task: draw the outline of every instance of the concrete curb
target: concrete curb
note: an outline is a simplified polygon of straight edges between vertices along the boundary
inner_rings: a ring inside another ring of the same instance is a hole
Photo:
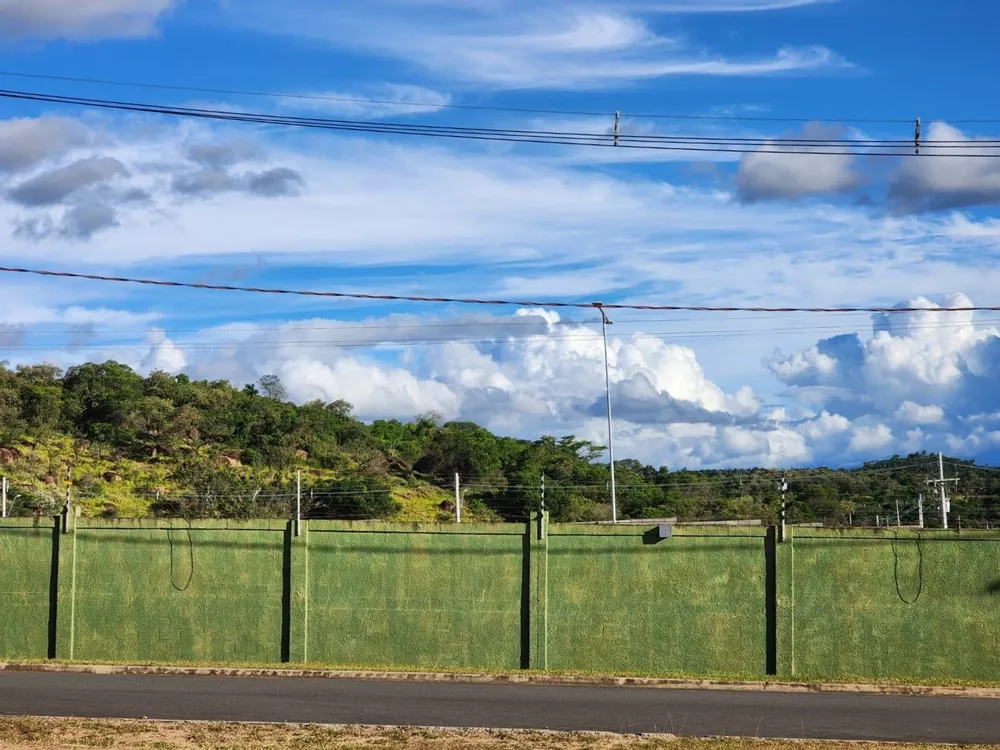
[[[640,688],[792,693],[842,693],[907,696],[939,696],[990,699],[1000,699],[1000,688],[978,687],[949,687],[910,685],[881,685],[857,683],[842,683],[763,681],[730,681],[703,679],[581,676],[568,675],[409,672],[280,668],[177,667],[163,666],[75,664],[0,662],[0,672],[16,673],[21,672],[106,675],[271,678],[387,681],[394,682],[622,687]]]

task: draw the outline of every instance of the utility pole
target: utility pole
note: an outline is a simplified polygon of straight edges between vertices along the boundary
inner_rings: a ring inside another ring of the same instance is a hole
[[[920,492],[918,499],[918,523],[920,528],[924,528],[924,517],[923,496]]]
[[[604,348],[607,406],[609,459],[610,477],[610,489],[612,512],[612,523],[617,524],[617,511],[614,458],[612,413],[612,403],[611,399],[607,331],[607,326],[614,323],[608,318],[601,302],[595,302],[594,306],[598,308],[601,313]]]
[[[899,503],[898,496],[895,501],[896,512],[897,528],[901,526]]]
[[[8,485],[8,481],[5,476],[0,478],[0,517],[5,518],[7,517],[7,507]]]
[[[938,456],[939,478],[932,480],[926,480],[927,485],[934,485],[939,492],[941,508],[942,526],[944,529],[948,529],[948,514],[950,511],[950,502],[947,497],[945,488],[946,483],[953,482],[957,484],[959,480],[955,478],[946,479],[944,475],[943,462],[943,454],[939,452]]]
[[[543,513],[546,509],[545,492],[545,477],[544,472],[541,476],[541,510]]]
[[[456,471],[455,476],[455,482],[454,487],[455,495],[456,523],[461,523],[461,503],[460,480],[460,475]]]

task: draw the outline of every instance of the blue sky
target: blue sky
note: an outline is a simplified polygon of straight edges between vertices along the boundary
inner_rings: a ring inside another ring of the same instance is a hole
[[[199,280],[359,291],[679,304],[886,305],[907,301],[929,311],[881,321],[866,316],[619,314],[612,331],[616,436],[624,454],[670,466],[847,464],[923,448],[994,460],[1000,449],[998,314],[955,316],[932,311],[944,302],[998,303],[1000,166],[995,159],[881,159],[855,155],[688,154],[414,139],[181,120],[6,101],[0,124],[0,259],[4,264]],[[611,117],[464,109],[446,105],[622,113],[625,132],[742,137],[911,138],[913,118],[923,117],[925,138],[963,141],[996,136],[1000,105],[989,95],[1000,54],[991,38],[1000,10],[985,2],[899,4],[876,0],[540,0],[375,0],[370,2],[113,0],[0,2],[0,80],[2,88],[275,113],[436,124],[607,132]],[[520,436],[575,433],[602,442],[603,351],[593,315],[237,296],[0,277],[0,360],[72,363],[114,356],[144,371],[159,368],[246,383],[277,372],[296,400],[347,398],[363,418],[410,417],[430,410]],[[60,82],[10,72],[326,98],[303,99]],[[721,119],[669,119],[670,113]]]

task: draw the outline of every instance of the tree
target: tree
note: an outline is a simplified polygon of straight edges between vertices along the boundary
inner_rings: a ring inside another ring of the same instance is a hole
[[[27,382],[21,385],[20,396],[21,412],[26,432],[36,439],[41,440],[48,436],[57,428],[61,412],[63,390],[57,385],[50,385]]]
[[[6,363],[0,362],[0,446],[10,446],[20,438],[25,428],[25,424],[21,417],[21,405],[17,379],[14,373],[6,368]]]
[[[129,417],[138,409],[143,396],[143,379],[126,365],[111,361],[102,364],[89,363],[70,369],[63,380],[63,419],[75,433],[107,445],[127,446],[135,441],[135,432],[130,428]]]
[[[265,396],[277,401],[283,401],[287,400],[287,392],[279,377],[273,374],[266,374],[259,379],[258,384]]]
[[[425,454],[418,463],[417,468],[421,472],[439,477],[447,477],[457,473],[468,479],[496,480],[500,477],[502,466],[498,440],[493,434],[481,427],[472,423],[453,422],[441,427],[430,441]]]
[[[377,479],[368,477],[345,479],[325,484],[314,489],[313,500],[306,512],[307,517],[312,518],[357,520],[386,518],[397,512],[401,507],[392,497],[388,487]]]

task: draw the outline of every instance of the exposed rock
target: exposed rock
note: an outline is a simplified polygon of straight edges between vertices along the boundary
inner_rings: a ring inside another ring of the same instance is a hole
[[[228,456],[221,456],[220,461],[221,465],[231,468],[242,468],[242,463],[238,459]]]
[[[20,452],[14,448],[0,448],[0,464],[9,464],[14,462],[20,458]]]
[[[310,455],[305,451],[300,449],[295,452],[296,458],[304,461],[308,461]]]
[[[118,482],[122,480],[122,476],[114,472],[109,471],[103,474],[104,481],[111,483]]]

